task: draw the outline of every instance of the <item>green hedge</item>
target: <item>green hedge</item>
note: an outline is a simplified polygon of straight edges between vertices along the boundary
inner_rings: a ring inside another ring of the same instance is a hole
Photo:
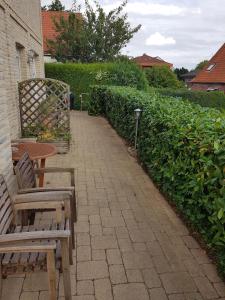
[[[221,110],[225,109],[225,95],[223,92],[219,91],[213,91],[209,92],[203,91],[195,91],[184,89],[170,89],[164,88],[166,89],[158,89],[156,90],[162,94],[162,95],[169,96],[179,97],[182,99],[186,99],[194,103],[196,103],[202,106],[203,107],[209,107],[216,108]]]
[[[75,103],[76,103],[75,108],[78,109],[80,108],[80,100],[79,95],[82,93],[88,93],[89,95],[91,85],[96,84],[118,85],[121,86],[130,86],[136,88],[140,90],[147,90],[148,84],[145,75],[141,69],[135,64],[131,62],[116,62],[114,63],[103,63],[81,64],[70,63],[62,64],[45,64],[45,73],[47,78],[51,78],[63,81],[70,85],[71,91],[75,94],[76,98]],[[86,109],[89,98],[88,94],[83,96],[84,102],[84,109]]]
[[[198,105],[194,105],[187,101],[176,100],[171,97],[164,97],[154,92],[150,93],[143,92],[130,88],[118,87],[94,86],[92,90],[90,108],[90,114],[104,114],[122,137],[133,143],[135,122],[134,115],[134,109],[139,108],[143,110],[141,117],[138,144],[138,155],[148,171],[164,193],[175,203],[178,208],[202,235],[207,243],[215,249],[220,257],[220,265],[225,275],[225,229],[224,225],[225,221],[225,116],[219,111],[215,109],[203,108]]]

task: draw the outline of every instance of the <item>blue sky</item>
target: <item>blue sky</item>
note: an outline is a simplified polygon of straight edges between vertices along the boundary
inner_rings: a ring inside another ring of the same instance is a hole
[[[152,56],[158,56],[174,64],[175,67],[186,67],[190,69],[194,67],[199,61],[210,58],[219,48],[225,41],[225,0],[133,0],[128,0],[128,4],[126,8],[130,21],[132,25],[142,24],[142,28],[135,36],[125,49],[123,49],[123,53],[133,56],[137,56],[146,53]],[[104,7],[107,10],[119,5],[120,1],[101,0],[100,2]],[[71,8],[72,0],[60,0],[67,8]],[[41,0],[43,5],[51,3],[51,0]]]

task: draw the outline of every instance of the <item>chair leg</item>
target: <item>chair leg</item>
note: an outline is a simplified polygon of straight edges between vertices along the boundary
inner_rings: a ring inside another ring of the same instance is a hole
[[[54,250],[47,252],[47,268],[48,274],[49,292],[49,299],[51,300],[55,300],[57,299],[56,290],[56,276],[55,261],[55,257]]]
[[[69,238],[69,257],[70,265],[73,265],[73,249],[72,238]]]
[[[71,234],[72,248],[75,249],[75,236],[74,227],[74,223],[72,219],[70,223]]]
[[[71,290],[70,271],[69,253],[69,244],[67,239],[62,239],[61,242],[62,263],[63,278],[64,288],[64,294],[65,300],[72,300]]]

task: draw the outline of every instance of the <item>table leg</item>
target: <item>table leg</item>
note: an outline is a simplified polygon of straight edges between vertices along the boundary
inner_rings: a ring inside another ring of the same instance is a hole
[[[44,172],[42,173],[40,173],[39,178],[39,187],[43,187],[44,183]],[[45,166],[45,160],[47,159],[43,158],[45,159],[41,159],[40,168],[43,168],[44,170]]]

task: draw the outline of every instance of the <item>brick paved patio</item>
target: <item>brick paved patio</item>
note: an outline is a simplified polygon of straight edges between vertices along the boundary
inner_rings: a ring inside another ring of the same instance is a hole
[[[90,117],[86,113],[72,112],[72,126],[73,142],[71,154],[54,157],[49,161],[49,165],[66,166],[72,166],[76,168],[76,180],[77,196],[79,205],[78,220],[76,227],[76,251],[74,251],[74,264],[71,268],[73,293],[73,300],[167,300],[225,299],[225,285],[217,275],[215,268],[199,245],[189,234],[187,229],[173,211],[135,160],[128,153],[126,146],[106,121],[102,118]],[[3,294],[2,300],[47,300],[47,281],[44,273],[40,273],[30,276],[11,277],[4,281]],[[63,299],[63,292],[61,278],[59,276],[59,299]],[[59,178],[55,176],[53,181],[60,184],[69,178]],[[46,178],[50,183],[53,178]]]

